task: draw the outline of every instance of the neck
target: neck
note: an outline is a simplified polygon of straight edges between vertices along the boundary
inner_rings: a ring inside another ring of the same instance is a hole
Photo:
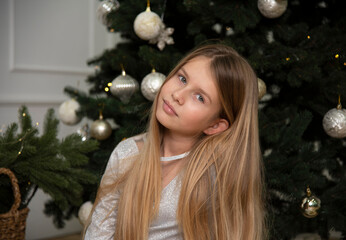
[[[196,138],[188,137],[176,134],[174,134],[166,130],[163,136],[162,149],[162,156],[166,157],[178,155],[186,152],[191,151],[190,150],[196,141]]]

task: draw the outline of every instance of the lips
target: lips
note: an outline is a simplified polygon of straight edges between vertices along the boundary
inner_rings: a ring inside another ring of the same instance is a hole
[[[173,106],[170,105],[168,101],[164,100],[163,101],[163,110],[169,115],[173,115],[178,116],[178,115],[173,107]]]

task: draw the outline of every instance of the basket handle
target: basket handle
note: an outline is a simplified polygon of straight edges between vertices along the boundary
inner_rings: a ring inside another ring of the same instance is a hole
[[[6,168],[0,168],[0,174],[4,174],[8,175],[11,181],[14,197],[14,202],[9,212],[17,211],[20,205],[21,200],[21,196],[19,188],[18,181],[16,177],[12,171],[10,169]]]

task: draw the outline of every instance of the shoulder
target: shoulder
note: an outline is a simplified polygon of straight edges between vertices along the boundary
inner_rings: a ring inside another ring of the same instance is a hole
[[[144,143],[146,134],[145,133],[143,134],[138,135],[125,139],[118,144],[113,151],[112,155],[116,154],[119,159],[130,157],[139,153],[139,151],[142,147]]]
[[[112,171],[112,173],[121,173],[123,172],[130,166],[134,159],[133,157],[137,155],[139,152],[145,140],[145,138],[146,134],[143,134],[135,136],[126,139],[122,141],[116,146],[111,155],[108,162],[106,170],[107,169],[113,170]]]

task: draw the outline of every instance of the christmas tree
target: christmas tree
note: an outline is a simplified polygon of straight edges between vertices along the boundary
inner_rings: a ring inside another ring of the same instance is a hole
[[[87,154],[97,149],[98,142],[94,140],[90,140],[82,141],[82,137],[76,133],[67,136],[61,140],[57,138],[59,121],[55,116],[52,108],[47,111],[43,128],[43,134],[39,137],[38,122],[34,126],[27,108],[24,106],[19,109],[19,123],[21,132],[17,133],[18,127],[18,123],[13,123],[7,127],[6,131],[0,134],[0,168],[8,169],[13,172],[18,181],[21,199],[19,210],[26,208],[35,194],[38,188],[50,195],[51,199],[45,205],[45,214],[54,216],[53,220],[56,225],[60,227],[64,227],[64,221],[74,215],[84,200],[84,189],[97,184],[97,178],[87,169],[88,159]],[[8,213],[14,203],[14,195],[9,177],[2,174],[0,177],[0,214]]]
[[[154,68],[156,72],[167,75],[180,58],[196,46],[208,42],[220,42],[234,48],[250,62],[259,77],[259,90],[261,95],[259,115],[261,143],[267,187],[266,191],[270,239],[290,239],[300,233],[311,232],[318,233],[323,239],[327,239],[331,229],[346,233],[346,186],[345,167],[346,153],[345,149],[346,113],[342,106],[346,104],[346,73],[345,66],[346,18],[342,10],[342,1],[332,0],[319,1],[311,0],[257,0],[198,0],[158,1],[131,0],[123,1],[110,0],[101,2],[97,12],[109,32],[120,32],[124,41],[87,62],[95,67],[95,73],[86,80],[91,85],[89,93],[84,93],[70,87],[65,88],[66,93],[77,99],[81,106],[79,114],[95,121],[91,127],[92,136],[100,140],[100,149],[92,154],[90,168],[100,179],[111,152],[117,143],[123,139],[144,132],[152,98],[157,90],[154,86],[161,78],[153,74],[149,75]],[[113,118],[118,127],[106,136],[98,127]],[[94,199],[97,186],[90,191],[90,200]]]

